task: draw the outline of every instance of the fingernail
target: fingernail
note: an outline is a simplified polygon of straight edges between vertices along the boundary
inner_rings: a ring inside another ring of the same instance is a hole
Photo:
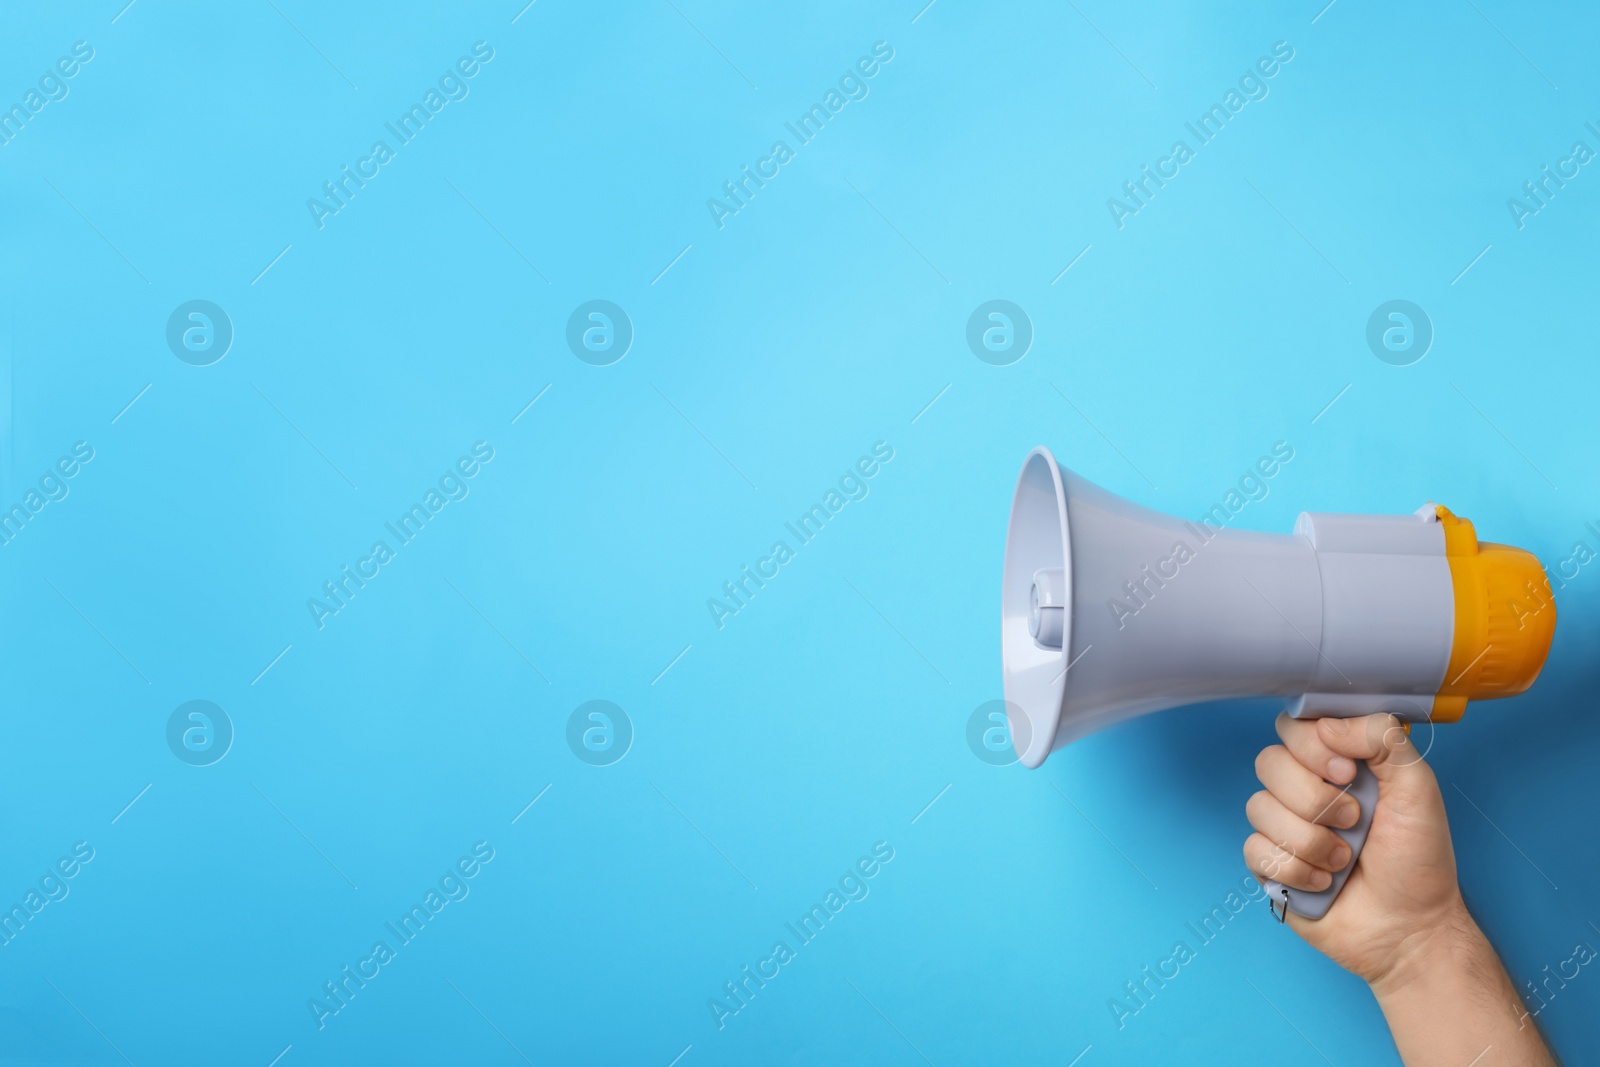
[[[1338,807],[1336,818],[1337,825],[1343,828],[1347,828],[1355,825],[1359,818],[1359,805],[1354,801],[1346,798]]]
[[[1331,861],[1334,865],[1334,870],[1343,870],[1348,863],[1351,855],[1351,849],[1346,845],[1342,843],[1335,846],[1331,855]]]
[[[1312,883],[1316,890],[1320,891],[1327,888],[1331,885],[1332,879],[1331,873],[1318,869],[1312,874]]]
[[[1340,756],[1331,758],[1328,764],[1329,779],[1342,782],[1353,778],[1355,771],[1355,764],[1351,759]]]

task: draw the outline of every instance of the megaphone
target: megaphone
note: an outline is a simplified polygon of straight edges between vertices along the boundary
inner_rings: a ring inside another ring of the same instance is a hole
[[[1031,451],[1017,481],[1007,537],[1002,590],[1002,658],[1008,723],[1020,762],[1036,769],[1050,753],[1085,735],[1143,713],[1207,700],[1273,695],[1287,697],[1295,718],[1350,717],[1388,711],[1405,723],[1458,721],[1470,701],[1515,695],[1532,685],[1548,653],[1557,619],[1550,584],[1536,558],[1524,550],[1478,540],[1472,523],[1431,502],[1409,515],[1301,514],[1289,536],[1227,529],[1217,513],[1189,522],[1138,506],[1058,466],[1048,448]],[[1357,826],[1337,832],[1351,848],[1351,859],[1326,890],[1311,893],[1268,881],[1269,902],[1307,918],[1322,918],[1353,871],[1371,824],[1378,783],[1362,762],[1348,790],[1362,808]]]

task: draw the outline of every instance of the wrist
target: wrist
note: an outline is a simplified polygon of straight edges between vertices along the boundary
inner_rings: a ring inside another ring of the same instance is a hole
[[[1388,966],[1368,981],[1394,1037],[1403,1062],[1414,1067],[1451,1067],[1478,1062],[1490,1046],[1496,1049],[1497,1062],[1552,1066],[1555,1062],[1492,946],[1458,897],[1429,919],[1418,923],[1390,956]]]
[[[1405,991],[1421,991],[1440,978],[1460,971],[1486,955],[1497,960],[1492,948],[1468,911],[1463,900],[1457,895],[1427,920],[1403,937],[1384,968],[1368,979],[1368,984],[1380,1004],[1394,999]]]

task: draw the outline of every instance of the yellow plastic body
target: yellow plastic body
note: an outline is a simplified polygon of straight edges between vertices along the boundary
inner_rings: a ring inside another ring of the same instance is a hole
[[[1478,542],[1473,524],[1440,505],[1437,510],[1444,534],[1455,599],[1455,626],[1451,653],[1445,677],[1434,702],[1433,722],[1455,722],[1463,716],[1468,701],[1506,697],[1525,691],[1537,677],[1547,657],[1555,629],[1556,609],[1550,584],[1536,557],[1524,550],[1500,544]]]

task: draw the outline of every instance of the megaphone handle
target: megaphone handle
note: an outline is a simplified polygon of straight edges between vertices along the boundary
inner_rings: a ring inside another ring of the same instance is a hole
[[[1269,906],[1282,922],[1288,910],[1307,919],[1321,919],[1333,904],[1356,865],[1370,829],[1379,792],[1377,779],[1364,760],[1357,760],[1355,777],[1345,791],[1359,803],[1360,815],[1357,824],[1347,829],[1333,830],[1351,849],[1351,859],[1341,871],[1333,872],[1331,884],[1326,889],[1316,892],[1291,888],[1271,879],[1265,883]]]

